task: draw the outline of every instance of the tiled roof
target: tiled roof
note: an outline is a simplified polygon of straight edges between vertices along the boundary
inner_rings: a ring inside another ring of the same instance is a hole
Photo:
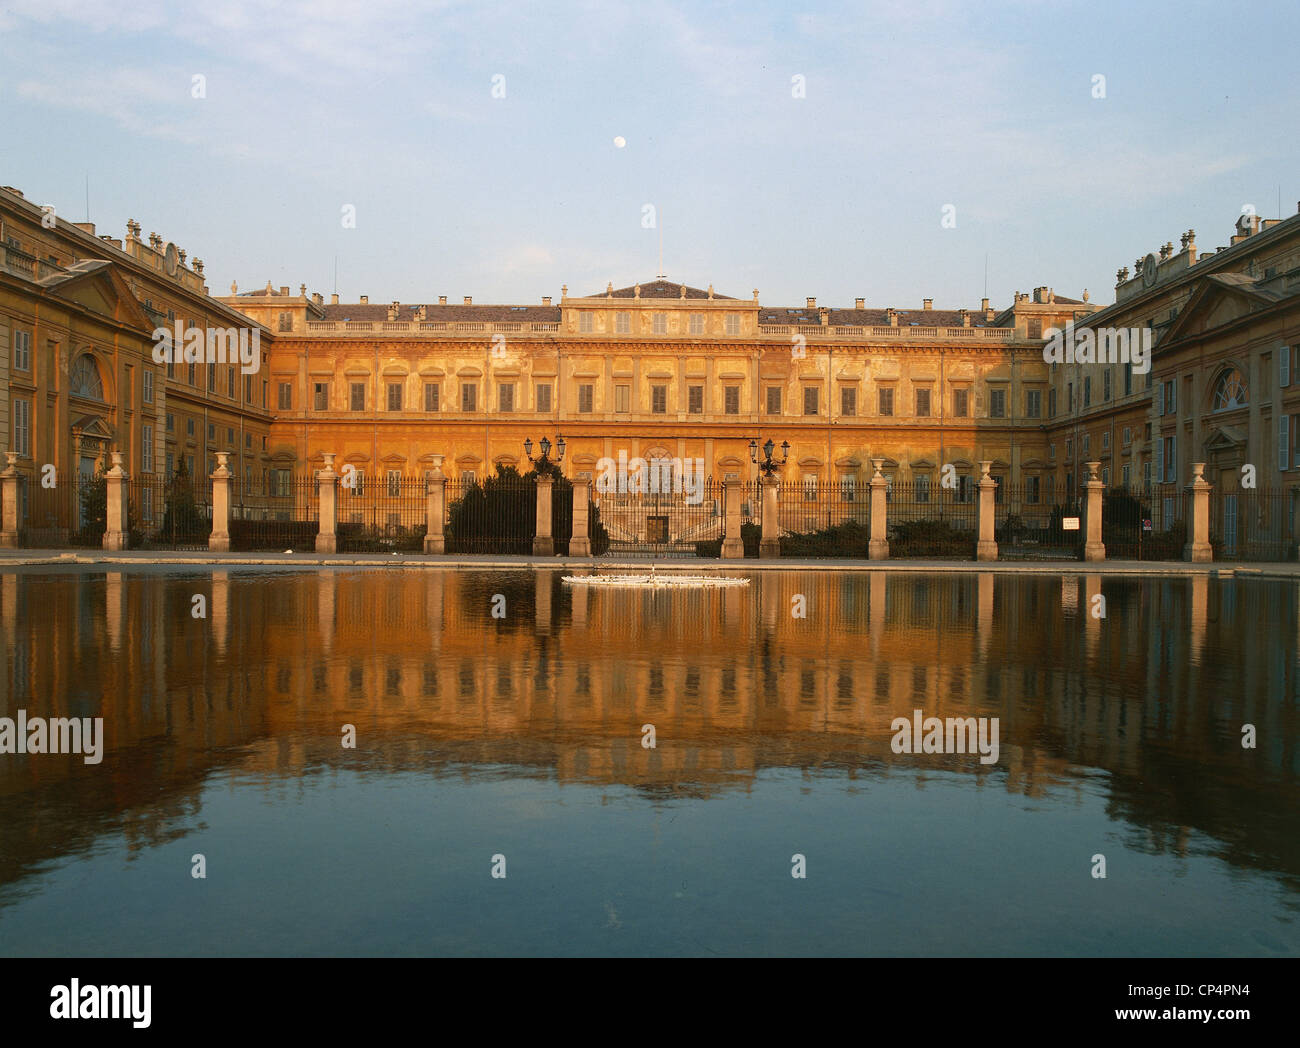
[[[430,322],[451,321],[480,321],[503,322],[513,321],[558,323],[562,317],[559,306],[463,305],[426,305],[425,320]],[[352,304],[342,303],[322,306],[324,320],[385,321],[389,319],[389,304]],[[419,304],[402,303],[398,308],[396,321],[413,321]]]
[[[680,299],[683,286],[685,288],[687,299],[709,299],[708,291],[668,281],[658,280],[640,284],[640,298],[667,299]],[[612,290],[612,296],[618,298],[635,298],[635,286]],[[715,293],[714,300],[736,300],[729,296]],[[607,291],[600,291],[588,297],[604,297]]]

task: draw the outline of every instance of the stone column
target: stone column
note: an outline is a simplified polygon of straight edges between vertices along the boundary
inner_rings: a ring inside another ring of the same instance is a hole
[[[761,539],[759,549],[760,558],[780,558],[778,496],[779,478],[764,476],[761,481],[762,500],[761,513]]]
[[[19,474],[16,468],[18,455],[13,452],[6,452],[7,466],[0,474],[0,548],[17,548],[19,544]]]
[[[213,551],[228,552],[231,547],[228,526],[229,517],[231,473],[228,467],[229,452],[216,452],[217,467],[211,476],[212,482],[212,530],[209,540],[209,549]]]
[[[1105,547],[1102,541],[1102,513],[1103,485],[1099,477],[1100,461],[1091,461],[1084,463],[1089,475],[1086,484],[1084,519],[1085,534],[1084,561],[1101,561],[1106,559]]]
[[[443,455],[432,455],[433,467],[430,471],[427,483],[427,525],[423,548],[426,554],[445,554],[445,535],[444,528],[445,506],[445,476],[442,471]]]
[[[1183,553],[1183,560],[1198,563],[1211,562],[1213,558],[1212,548],[1209,540],[1209,497],[1212,486],[1203,478],[1204,462],[1191,463],[1193,478],[1187,489],[1192,496],[1191,526]]]
[[[997,485],[990,474],[991,460],[980,461],[981,476],[979,484],[978,533],[976,557],[977,561],[996,561],[998,557],[998,548],[995,538],[995,497]]]
[[[319,553],[337,553],[337,475],[334,470],[335,453],[327,453],[323,455],[324,467],[318,475],[318,509],[319,527],[315,542],[315,551]]]
[[[589,481],[585,478],[575,478],[572,483],[572,530],[569,545],[569,556],[591,556],[591,547],[589,531]]]
[[[721,548],[721,559],[744,559],[744,549],[741,534],[741,516],[740,511],[742,487],[738,480],[723,480],[725,515],[724,522],[725,534]]]
[[[549,475],[538,475],[536,486],[536,529],[533,547],[533,555],[549,557],[554,555],[554,541],[552,531],[552,512],[553,478]]]
[[[123,467],[123,452],[111,452],[112,467],[106,474],[107,496],[107,512],[106,529],[101,547],[107,550],[123,550],[128,548],[129,540],[127,474]]]
[[[869,559],[889,559],[889,545],[887,539],[887,498],[888,482],[881,472],[882,458],[871,458],[874,472],[869,484],[870,488],[870,515],[868,551]]]

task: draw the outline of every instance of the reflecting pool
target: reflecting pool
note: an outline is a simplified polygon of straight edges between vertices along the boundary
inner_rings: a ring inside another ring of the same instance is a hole
[[[747,588],[648,591],[564,585],[555,570],[159,568],[109,572],[67,567],[0,571],[0,719],[102,718],[102,761],[71,753],[0,753],[0,955],[847,954],[900,955],[1293,955],[1300,950],[1300,731],[1296,584],[1239,578],[751,571]],[[973,753],[898,752],[896,719],[910,720],[920,716],[997,721],[997,761]]]

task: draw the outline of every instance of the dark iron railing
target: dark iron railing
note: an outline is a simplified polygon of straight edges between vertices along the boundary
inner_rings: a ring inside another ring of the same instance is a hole
[[[891,558],[932,557],[974,559],[978,535],[978,488],[976,483],[969,481],[954,488],[932,483],[911,481],[893,483],[887,492],[886,522]]]
[[[1084,536],[1083,506],[1079,501],[1056,503],[1044,499],[1040,483],[1031,481],[1021,484],[999,483],[994,503],[994,536],[998,546],[999,559],[1012,560],[1055,559],[1081,559]],[[1066,518],[1078,520],[1078,529],[1067,530],[1065,524]]]
[[[212,480],[208,477],[194,477],[186,473],[171,474],[141,473],[128,478],[127,484],[130,548],[199,550],[208,548],[212,525]]]
[[[231,481],[231,519],[228,524],[232,551],[313,551],[319,527],[318,483],[314,474],[272,470],[264,482],[262,476],[234,477]]]
[[[406,474],[393,471],[377,478],[366,476],[364,482],[350,486],[340,483],[338,498],[337,547],[340,552],[421,552],[427,529],[427,476],[423,474]]]

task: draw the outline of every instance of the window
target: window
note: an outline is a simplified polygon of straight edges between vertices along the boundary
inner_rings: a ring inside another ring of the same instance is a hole
[[[293,329],[293,317],[291,312],[279,312],[278,317],[278,330],[281,332],[291,332]]]
[[[740,314],[728,313],[725,319],[725,331],[727,335],[739,335],[741,331]]]
[[[1125,426],[1122,431],[1122,440],[1123,446],[1127,447],[1131,445],[1132,433],[1131,427]]]
[[[1090,452],[1090,434],[1083,434],[1081,441],[1081,453],[1086,457]]]
[[[462,382],[460,391],[461,393],[461,410],[465,412],[471,412],[476,411],[477,395],[477,384],[474,382]]]
[[[539,383],[536,387],[536,410],[539,412],[549,412],[552,410],[551,403],[552,386],[548,383]]]
[[[658,384],[651,387],[651,409],[652,413],[661,414],[666,413],[667,385]]]
[[[841,415],[850,417],[856,416],[856,402],[857,388],[849,386],[845,386],[841,388]]]
[[[215,424],[209,423],[207,427],[207,442],[214,445],[216,441],[216,429]]]
[[[1041,418],[1042,406],[1042,390],[1031,389],[1026,391],[1025,398],[1025,414],[1027,418],[1037,419]]]
[[[915,413],[917,417],[929,417],[931,412],[931,392],[929,388],[920,388],[915,391],[916,403],[916,408]]]
[[[142,469],[145,471],[152,471],[153,455],[154,455],[153,436],[153,426],[145,424],[142,428]]]
[[[592,333],[594,329],[594,319],[593,314],[589,311],[582,311],[579,315],[579,333]]]
[[[856,482],[857,478],[855,474],[845,474],[841,476],[841,501],[846,502],[854,502],[856,499]]]
[[[956,501],[960,503],[969,503],[973,501],[973,495],[974,487],[972,477],[968,474],[963,474],[958,477],[958,484]]]
[[[262,386],[262,394],[261,405],[264,409],[268,407],[268,382],[263,379]]]
[[[621,334],[629,334],[631,326],[630,321],[631,314],[628,312],[618,312],[615,316],[615,332]]]
[[[502,413],[514,412],[515,394],[515,383],[502,383],[498,385],[498,411]]]
[[[403,410],[403,382],[390,382],[386,384],[386,392],[387,410],[391,412],[398,412]]]
[[[740,387],[732,385],[724,387],[724,413],[730,415],[735,415],[739,413],[739,409]]]
[[[917,503],[928,503],[930,499],[930,483],[931,479],[929,474],[919,474],[914,477],[915,482],[914,491]]]
[[[1121,487],[1127,490],[1130,488],[1131,472],[1130,466],[1126,464],[1121,466]]]
[[[244,402],[248,404],[253,404],[254,394],[253,376],[250,374],[244,376]]]
[[[197,365],[194,363],[189,363],[187,366],[187,384],[194,388],[197,384],[197,374],[196,369]]]
[[[350,384],[349,406],[351,411],[356,412],[361,412],[365,410],[365,383],[361,382],[354,382]]]
[[[1163,382],[1163,401],[1160,408],[1159,414],[1163,415],[1168,414],[1176,414],[1176,383],[1173,379]]]
[[[1036,475],[1031,475],[1025,478],[1025,492],[1027,504],[1037,504],[1040,499],[1040,477]]]
[[[804,501],[816,501],[817,495],[818,477],[814,474],[805,474],[803,478]]]
[[[781,415],[781,399],[782,389],[778,386],[771,386],[766,388],[766,413],[770,415]]]
[[[1132,365],[1127,363],[1124,367],[1124,395],[1129,395],[1132,391]]]
[[[167,452],[165,455],[165,474],[169,477],[174,473],[175,457],[172,452]]]
[[[1214,388],[1213,411],[1224,411],[1246,406],[1248,402],[1248,391],[1244,378],[1236,368],[1230,368],[1222,373],[1217,380]]]
[[[1055,418],[1057,411],[1057,398],[1058,394],[1057,389],[1053,387],[1048,392],[1048,418]]]
[[[175,421],[173,413],[167,413],[165,416],[165,424],[166,432],[174,432],[175,428]]]
[[[318,382],[313,384],[313,406],[314,410],[321,411],[328,410],[329,390],[329,382]]]
[[[688,387],[688,412],[692,414],[702,414],[704,403],[704,387],[700,385],[692,385]]]
[[[215,393],[216,389],[216,366],[214,362],[207,365],[207,391]]]
[[[594,388],[592,384],[580,384],[578,387],[578,409],[579,413],[593,413],[593,394]]]
[[[13,362],[14,369],[26,372],[31,370],[30,357],[31,334],[28,332],[15,330],[13,334],[14,339]]]
[[[962,388],[953,390],[953,413],[954,417],[967,417],[969,408],[969,390]]]
[[[659,335],[667,334],[667,313],[654,313],[652,319],[652,329],[654,334]]]
[[[1073,383],[1067,383],[1067,412],[1073,412],[1074,408]]]
[[[1054,462],[1056,457],[1056,443],[1051,443],[1048,447],[1048,452],[1049,460]]]
[[[424,411],[431,413],[437,413],[440,409],[440,384],[427,381],[424,385]]]
[[[1111,372],[1108,368],[1103,374],[1103,402],[1108,402],[1111,398]]]
[[[1157,464],[1163,466],[1163,471],[1160,482],[1173,483],[1176,477],[1176,437],[1172,435],[1163,438],[1159,446],[1161,453],[1160,457],[1163,461]]]
[[[252,446],[252,433],[245,433],[245,450],[251,450]]]
[[[386,484],[388,497],[393,498],[400,497],[402,484],[402,474],[400,470],[392,469],[386,471]]]
[[[227,367],[227,396],[232,399],[236,399],[236,370],[232,367]]]
[[[227,438],[226,442],[229,447],[233,448],[235,443],[234,431],[233,427],[227,427]]]
[[[70,375],[70,391],[72,395],[95,400],[103,401],[103,385],[97,365],[88,354],[83,354],[74,362]]]
[[[1073,438],[1067,438],[1065,442],[1065,457],[1068,462],[1073,460]]]
[[[280,382],[278,385],[278,409],[283,410],[290,410],[292,406],[292,384],[288,382]]]
[[[1091,396],[1091,376],[1084,376],[1082,395],[1082,406],[1086,408],[1090,406]]]
[[[1110,446],[1110,433],[1108,429],[1102,433],[1102,450],[1109,450]]]
[[[12,402],[13,414],[13,433],[14,449],[18,455],[28,458],[31,454],[30,434],[31,430],[31,401],[15,397]]]
[[[615,402],[614,407],[616,413],[626,413],[630,411],[630,386],[626,384],[615,385]]]
[[[1001,419],[1006,417],[1006,391],[1003,389],[992,389],[989,393],[989,418]]]
[[[1110,488],[1110,479],[1111,471],[1109,467],[1103,467],[1101,471],[1101,479],[1103,488]]]
[[[692,313],[689,319],[689,332],[693,335],[700,335],[704,334],[705,328],[705,319],[703,314],[697,313]]]
[[[187,436],[192,439],[195,435],[195,420],[192,418],[187,418],[186,423]]]
[[[878,389],[878,411],[880,416],[892,416],[894,405],[894,392],[893,388],[887,387]]]
[[[819,388],[814,386],[808,386],[803,389],[803,414],[806,416],[814,416],[819,414]]]

